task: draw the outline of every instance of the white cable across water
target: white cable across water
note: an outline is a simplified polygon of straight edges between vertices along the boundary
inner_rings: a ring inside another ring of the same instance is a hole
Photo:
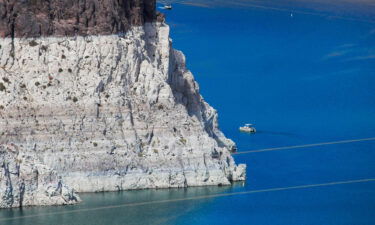
[[[279,147],[269,148],[253,150],[246,151],[242,151],[233,153],[233,155],[244,154],[254,153],[261,152],[274,151],[285,150],[301,148],[313,147],[320,146],[328,145],[341,144],[359,142],[370,141],[374,141],[375,139],[375,137],[372,137],[368,138],[357,139],[341,140],[343,141],[325,142],[319,143],[300,145],[289,146]]]
[[[169,203],[176,202],[196,200],[208,199],[220,197],[227,197],[234,196],[251,194],[267,192],[285,191],[288,190],[303,189],[328,186],[348,184],[361,183],[375,182],[375,178],[370,178],[368,179],[363,179],[342,181],[314,184],[284,187],[263,189],[259,190],[255,190],[238,192],[217,194],[207,195],[192,197],[182,198],[163,200],[151,201],[143,202],[129,203],[92,208],[80,209],[59,212],[55,212],[38,214],[7,218],[0,218],[0,221],[8,221],[20,219],[33,218],[43,216],[47,216],[67,214],[83,212],[88,212],[102,210],[120,208],[124,207],[141,206],[155,204]]]

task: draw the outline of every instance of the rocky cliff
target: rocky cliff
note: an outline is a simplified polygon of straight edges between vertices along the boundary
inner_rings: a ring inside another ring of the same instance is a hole
[[[156,20],[155,5],[155,0],[0,0],[0,37],[31,37],[54,36],[96,35],[103,34],[101,35],[115,34],[125,32],[133,26],[137,26],[142,25],[146,22],[152,22]]]
[[[19,28],[9,37],[7,29],[1,26],[3,36],[0,40],[0,167],[0,207],[11,207],[24,205],[67,204],[78,202],[79,198],[73,190],[80,192],[109,191],[149,188],[159,188],[213,185],[227,185],[234,181],[245,179],[245,165],[236,165],[230,153],[235,144],[225,137],[218,127],[216,111],[206,103],[199,93],[199,88],[190,71],[185,68],[185,56],[179,51],[173,49],[169,34],[169,27],[161,21],[157,21],[154,11],[155,2],[144,0],[103,1],[87,0],[75,2],[95,5],[95,10],[85,14],[89,18],[97,18],[85,22],[83,27],[71,33],[73,25],[65,24],[63,28],[53,25],[51,29],[44,29],[41,24],[38,33]],[[45,9],[37,1],[0,1],[3,6],[15,2],[37,10],[27,12],[29,18],[36,18],[32,24],[39,24]],[[105,16],[109,9],[117,11],[125,26],[108,30]],[[54,24],[57,18],[71,18],[70,14],[57,10],[56,14],[61,15],[44,20]],[[48,7],[48,15],[55,11]],[[17,18],[23,17],[18,13]]]

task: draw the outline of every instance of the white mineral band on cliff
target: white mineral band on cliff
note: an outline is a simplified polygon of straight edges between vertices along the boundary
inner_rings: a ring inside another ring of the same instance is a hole
[[[245,179],[246,165],[236,165],[230,153],[235,144],[225,137],[218,128],[216,111],[203,100],[199,93],[199,88],[192,75],[185,67],[185,57],[181,52],[173,49],[169,35],[169,27],[163,23],[147,23],[143,26],[133,27],[124,35],[119,35],[76,37],[48,37],[33,39],[0,39],[0,145],[0,195],[0,207],[13,207],[24,205],[69,204],[79,200],[71,188],[78,192],[110,191],[149,188],[158,188],[215,185],[227,185],[231,182]]]

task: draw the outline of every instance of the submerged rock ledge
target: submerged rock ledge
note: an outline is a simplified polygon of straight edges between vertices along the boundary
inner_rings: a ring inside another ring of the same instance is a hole
[[[27,38],[0,38],[0,208],[33,205],[71,204],[81,201],[75,192],[87,192],[214,185],[228,185],[233,181],[245,180],[246,165],[236,165],[230,153],[236,145],[224,136],[218,127],[216,111],[206,103],[199,93],[199,88],[192,75],[185,67],[185,57],[181,52],[173,49],[168,26],[162,22],[148,22],[140,26],[131,26],[125,34]]]

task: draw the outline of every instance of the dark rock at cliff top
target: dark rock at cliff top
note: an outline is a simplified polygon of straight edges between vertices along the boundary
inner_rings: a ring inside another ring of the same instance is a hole
[[[52,36],[67,36],[82,35],[113,34],[125,32],[133,25],[141,25],[145,22],[150,22],[162,18],[156,15],[155,6],[155,0],[0,0],[0,37],[29,37]]]

